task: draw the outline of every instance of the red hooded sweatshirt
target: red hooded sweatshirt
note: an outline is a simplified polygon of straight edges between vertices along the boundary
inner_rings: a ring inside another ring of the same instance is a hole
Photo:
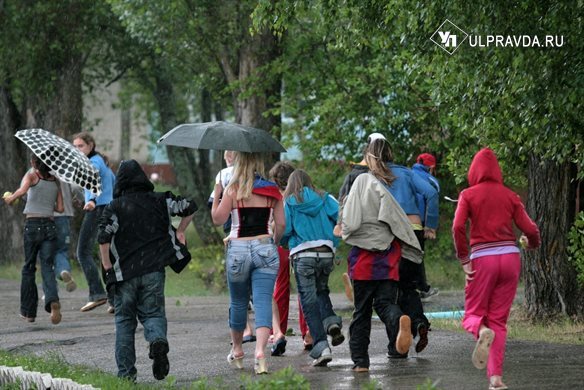
[[[514,245],[516,245],[516,238],[513,229],[513,222],[527,236],[530,249],[540,246],[540,236],[538,227],[527,214],[519,196],[504,185],[501,170],[494,152],[490,149],[484,148],[475,155],[471,164],[468,175],[468,181],[471,186],[461,192],[459,198],[452,229],[457,255],[463,265],[470,261],[466,231],[466,222],[470,219],[470,244],[472,252],[483,249]]]

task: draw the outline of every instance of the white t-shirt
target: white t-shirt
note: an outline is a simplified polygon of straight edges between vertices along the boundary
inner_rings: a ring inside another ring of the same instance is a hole
[[[233,168],[233,166],[222,169],[219,173],[218,173],[215,179],[215,183],[218,184],[220,181],[224,190],[228,185],[233,175],[234,166]],[[210,199],[214,199],[214,189],[210,196]]]

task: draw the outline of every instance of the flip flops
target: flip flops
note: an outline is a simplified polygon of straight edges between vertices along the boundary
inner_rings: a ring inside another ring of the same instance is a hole
[[[243,336],[242,343],[256,342],[256,336],[253,335]]]
[[[474,366],[478,369],[484,369],[487,364],[490,348],[492,344],[493,340],[495,336],[494,331],[488,328],[483,328],[479,333],[479,337],[476,343],[474,350],[472,354],[472,362]]]
[[[288,341],[284,338],[279,338],[281,339],[276,340],[274,344],[272,345],[271,350],[271,356],[281,356],[285,353],[287,342]]]

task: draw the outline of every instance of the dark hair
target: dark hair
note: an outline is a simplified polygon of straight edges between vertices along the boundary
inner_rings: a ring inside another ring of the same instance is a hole
[[[287,186],[290,175],[294,172],[295,168],[291,163],[284,161],[279,161],[270,169],[269,174],[270,178],[277,184],[281,191],[285,190]]]
[[[371,173],[378,179],[387,185],[391,185],[395,178],[391,170],[387,165],[388,162],[393,160],[393,155],[389,144],[386,140],[380,139],[376,139],[368,145],[365,151],[364,159],[368,166]]]
[[[34,153],[31,157],[32,164],[35,169],[37,169],[43,179],[48,179],[52,177],[51,172],[50,174],[51,169],[37,156]]]
[[[303,188],[308,187],[322,196],[322,192],[315,188],[309,175],[305,171],[301,169],[296,169],[290,176],[288,181],[288,185],[284,194],[284,198],[286,199],[291,196],[294,196],[298,202],[303,202]]]
[[[95,150],[96,146],[95,140],[94,138],[90,133],[86,132],[79,132],[81,133],[74,134],[72,138],[73,140],[78,139],[79,139],[83,140],[86,144],[90,144],[93,145],[90,153],[87,158],[90,158],[96,154],[102,157],[106,165],[107,166],[111,168],[109,158],[105,155]]]

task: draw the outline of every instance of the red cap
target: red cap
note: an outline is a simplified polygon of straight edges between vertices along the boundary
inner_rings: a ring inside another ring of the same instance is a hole
[[[417,162],[426,166],[432,168],[436,166],[436,160],[434,156],[428,153],[422,153],[424,154],[420,154],[417,158]]]

